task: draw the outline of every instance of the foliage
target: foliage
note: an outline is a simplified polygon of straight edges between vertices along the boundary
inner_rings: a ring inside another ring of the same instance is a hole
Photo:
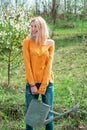
[[[75,104],[78,104],[79,106],[77,113],[72,113],[66,116],[59,120],[54,122],[55,124],[55,130],[78,130],[82,127],[86,127],[87,123],[87,110],[86,112],[87,104],[87,57],[87,41],[86,32],[87,32],[86,28],[85,28],[87,24],[80,21],[76,21],[76,25],[79,25],[74,28],[60,28],[53,30],[50,31],[54,33],[54,34],[52,38],[55,40],[55,52],[53,65],[53,69],[55,77],[55,95],[54,106],[54,110],[60,113],[72,108]],[[24,65],[22,60],[22,64],[17,66],[16,71],[18,71],[18,74],[16,74],[12,75],[12,81],[9,87],[7,85],[5,79],[6,77],[5,73],[6,69],[6,65],[2,61],[0,64],[0,72],[1,70],[0,79],[0,116],[1,126],[0,126],[2,130],[24,130],[25,128],[25,124],[23,120],[23,119],[25,112],[25,97],[24,99],[25,94],[24,85],[25,85],[24,81],[25,71],[20,67]],[[51,29],[53,29],[55,25],[50,24]],[[19,60],[22,59],[22,55],[20,55]],[[60,20],[59,24],[63,24]],[[15,71],[15,67],[14,69],[11,71]],[[44,128],[40,129],[43,130]],[[72,22],[74,21],[69,21]]]
[[[19,59],[22,49],[22,43],[24,38],[28,36],[29,32],[29,25],[30,27],[29,23],[31,16],[32,15],[27,14],[24,9],[21,8],[21,9],[16,12],[14,9],[12,12],[3,10],[3,15],[1,16],[0,25],[0,48],[1,58],[0,56],[1,60],[5,63],[3,64],[7,64],[8,72],[8,85],[10,84],[11,70],[15,67],[17,67],[20,63],[21,65],[21,59]]]
[[[12,128],[11,124],[12,125],[11,123],[10,123],[13,119],[15,123],[17,119],[17,121],[18,121],[23,118],[25,109],[24,98],[24,92],[22,88],[21,90],[19,86],[19,88],[16,86],[12,87],[11,85],[11,87],[9,86],[8,88],[7,84],[4,84],[0,86],[0,94],[1,92],[0,99],[0,120],[2,124],[2,126],[0,126],[1,129],[2,127],[2,130],[4,125],[5,127],[3,128],[6,129],[6,126],[9,130],[11,126]],[[13,128],[15,128],[14,123],[13,126]]]
[[[19,10],[20,7],[22,7],[30,12],[30,8],[32,8],[31,11],[32,9],[31,13],[38,15],[42,15],[46,16],[45,15],[49,17],[49,16],[51,17],[51,21],[55,22],[53,23],[55,24],[58,19],[65,20],[65,18],[68,22],[71,18],[71,20],[75,19],[74,20],[78,19],[81,20],[87,20],[87,1],[85,0],[43,0],[45,1],[41,0],[33,1],[34,2],[27,0],[22,0],[24,1],[18,0],[14,0],[16,1],[10,0],[4,0],[6,1],[1,0],[0,11],[1,15],[3,13],[2,10],[3,6],[6,10],[6,11],[8,10],[13,11],[11,10],[13,9],[9,8],[13,6],[17,12],[18,9]]]

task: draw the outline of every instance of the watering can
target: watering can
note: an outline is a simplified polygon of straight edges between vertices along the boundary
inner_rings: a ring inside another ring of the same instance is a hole
[[[66,111],[63,113],[58,113],[54,111],[52,111],[50,110],[50,106],[44,103],[43,103],[36,99],[32,99],[32,101],[31,101],[27,111],[25,115],[24,120],[26,123],[27,124],[35,128],[39,128],[42,127],[42,126],[47,124],[55,120],[57,120],[61,118],[62,116],[66,115],[71,112],[76,112],[78,110],[78,106],[77,105],[75,106],[70,110]],[[49,112],[53,113],[54,117],[52,117],[48,119],[47,118],[47,117],[49,113]]]

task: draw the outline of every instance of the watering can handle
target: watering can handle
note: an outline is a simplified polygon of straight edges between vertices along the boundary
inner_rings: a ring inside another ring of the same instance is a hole
[[[59,115],[61,114],[52,110],[49,111],[49,112],[55,115]]]

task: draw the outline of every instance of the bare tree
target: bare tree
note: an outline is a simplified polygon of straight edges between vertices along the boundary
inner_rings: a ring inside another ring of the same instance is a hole
[[[67,3],[66,5],[67,1],[68,0],[64,0],[64,12],[66,12],[67,6],[66,7]]]
[[[60,0],[52,0],[52,5],[51,14],[54,24],[55,24],[57,19],[58,9],[60,5]]]
[[[2,0],[0,2],[0,15],[2,12]]]
[[[40,7],[41,1],[39,0],[35,0],[35,9],[36,7],[35,13],[38,14],[40,13]]]
[[[17,11],[18,0],[15,0],[16,9]]]
[[[83,6],[83,10],[87,11],[87,0],[82,0]]]
[[[73,0],[75,1],[74,8],[74,13],[77,14],[77,0]]]

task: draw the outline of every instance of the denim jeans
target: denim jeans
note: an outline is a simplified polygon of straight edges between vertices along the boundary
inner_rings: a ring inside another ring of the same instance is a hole
[[[42,99],[43,102],[50,105],[50,110],[54,109],[53,108],[54,94],[54,84],[53,83],[49,83],[49,86],[48,84],[47,89],[45,95],[41,95]],[[26,107],[27,109],[30,103],[33,98],[38,99],[39,98],[39,94],[37,95],[32,95],[31,91],[30,86],[29,84],[26,84],[26,96],[25,94],[26,102]],[[54,122],[51,122],[45,126],[45,130],[54,130]],[[34,128],[26,124],[26,130],[34,130]],[[52,118],[52,113],[49,112],[47,119],[48,118]],[[36,84],[36,85],[39,90],[40,85],[41,84]]]

